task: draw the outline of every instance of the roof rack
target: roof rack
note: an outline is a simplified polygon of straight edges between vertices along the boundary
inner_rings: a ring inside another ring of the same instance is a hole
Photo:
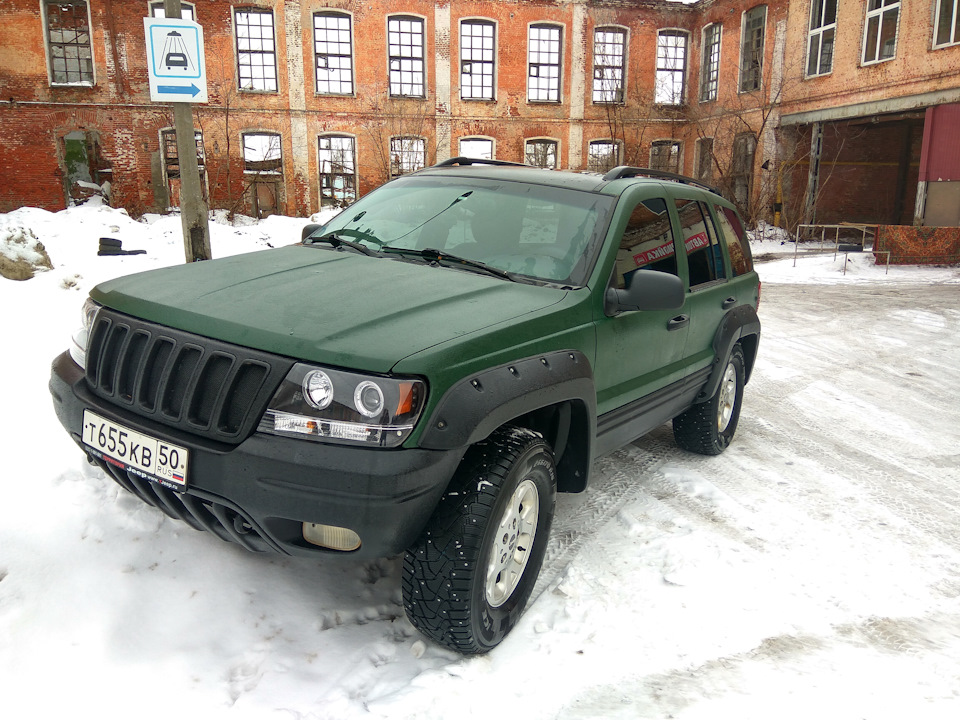
[[[665,179],[702,188],[720,195],[719,189],[698,180],[682,175],[675,173],[647,168],[634,167],[628,166],[618,166],[606,173],[603,177],[604,181],[643,176],[658,179]]]
[[[501,160],[466,157],[461,156],[447,159],[431,167],[439,167],[462,166],[478,164],[483,165],[522,167],[533,167],[525,164]]]

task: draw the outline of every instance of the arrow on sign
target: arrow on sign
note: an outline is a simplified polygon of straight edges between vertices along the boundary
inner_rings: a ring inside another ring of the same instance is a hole
[[[163,94],[188,94],[195,97],[201,90],[194,84],[192,83],[188,86],[164,85],[157,86],[157,92]]]

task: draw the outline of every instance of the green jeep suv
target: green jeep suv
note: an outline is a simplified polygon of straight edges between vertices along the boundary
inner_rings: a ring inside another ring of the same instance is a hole
[[[93,290],[71,348],[54,360],[50,385],[58,418],[89,459],[122,487],[172,517],[253,551],[300,555],[347,552],[363,558],[403,554],[403,603],[411,623],[431,639],[465,653],[485,652],[498,644],[516,623],[533,589],[547,545],[557,492],[584,491],[595,460],[671,419],[677,443],[694,452],[717,455],[731,442],[758,347],[760,286],[736,209],[719,195],[685,177],[623,166],[603,176],[543,170],[508,163],[457,158],[387,183],[321,226],[306,226],[300,245],[151,271],[103,283]]]

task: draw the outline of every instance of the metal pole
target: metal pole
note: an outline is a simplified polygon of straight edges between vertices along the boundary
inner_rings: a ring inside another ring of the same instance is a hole
[[[173,110],[181,184],[180,191],[180,205],[186,263],[211,259],[211,252],[207,205],[204,200],[197,158],[197,150],[191,104],[182,102],[171,103]],[[164,0],[165,16],[169,18],[181,18],[181,0]]]

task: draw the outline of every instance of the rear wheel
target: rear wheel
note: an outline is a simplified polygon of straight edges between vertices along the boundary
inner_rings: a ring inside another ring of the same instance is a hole
[[[744,358],[742,349],[738,343],[732,350],[718,387],[714,394],[709,400],[695,405],[673,419],[674,439],[681,448],[706,455],[718,455],[724,451],[734,436],[738,422],[741,406],[744,382]]]
[[[531,594],[542,563],[554,511],[556,492],[556,471],[552,451],[540,434],[521,428],[504,428],[469,450],[420,539],[406,551],[403,574],[403,598],[406,615],[420,631],[435,641],[465,654],[483,653],[498,645],[517,622]]]

